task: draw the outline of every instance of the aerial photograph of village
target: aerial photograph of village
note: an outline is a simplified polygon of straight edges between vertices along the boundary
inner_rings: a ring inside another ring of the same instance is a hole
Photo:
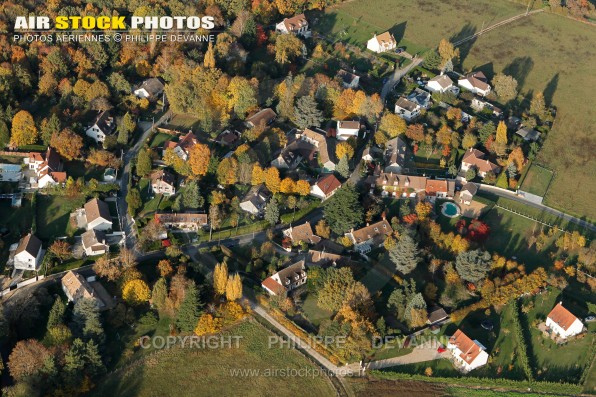
[[[192,396],[489,397],[596,396],[596,0],[0,0],[0,395],[9,397]]]

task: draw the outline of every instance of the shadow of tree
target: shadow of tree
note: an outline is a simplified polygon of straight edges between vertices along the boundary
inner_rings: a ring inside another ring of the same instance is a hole
[[[462,40],[475,34],[478,30],[476,26],[468,22],[463,26],[459,32],[450,37],[450,42],[454,43],[460,40]],[[477,37],[474,37],[458,46],[460,53],[460,64],[463,64],[465,60],[469,54],[473,46],[477,39]]]
[[[553,98],[556,91],[558,87],[559,77],[559,73],[556,73],[549,82],[545,88],[543,93],[544,95],[545,101],[548,106],[552,105]]]
[[[503,69],[503,73],[507,75],[512,76],[517,80],[518,84],[518,90],[521,91],[525,83],[527,77],[529,73],[532,69],[534,65],[532,58],[528,56],[518,57],[512,60],[512,62]]]

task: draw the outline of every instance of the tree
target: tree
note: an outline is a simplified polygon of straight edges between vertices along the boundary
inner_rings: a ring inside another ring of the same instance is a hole
[[[138,279],[134,279],[127,282],[124,286],[122,292],[122,297],[124,301],[131,305],[136,306],[148,301],[151,295],[149,288],[146,283],[142,280]]]
[[[385,112],[382,117],[379,126],[379,130],[384,132],[390,139],[394,138],[406,132],[407,126],[405,120],[398,116],[398,115],[391,112]]]
[[[339,142],[336,146],[336,157],[340,159],[346,156],[348,160],[352,158],[354,155],[354,149],[352,145],[346,141],[342,141],[344,142]]]
[[[162,278],[167,277],[173,274],[174,270],[172,266],[170,261],[166,259],[165,259],[158,261],[157,268],[159,273]]]
[[[194,330],[195,334],[199,336],[207,334],[211,334],[215,333],[219,331],[221,327],[221,319],[215,318],[210,314],[203,314],[200,318]]]
[[[10,132],[8,128],[8,127],[4,121],[0,120],[0,150],[2,150],[7,146],[10,141]]]
[[[350,175],[349,165],[347,157],[344,155],[345,156],[341,157],[336,168],[336,171],[344,178],[348,178]]]
[[[46,359],[52,355],[47,348],[38,341],[33,339],[18,341],[8,357],[8,366],[11,376],[17,381],[21,381],[37,374],[43,369]]]
[[[226,299],[229,301],[236,301],[242,297],[242,284],[241,279],[238,273],[229,276],[226,285]]]
[[[337,234],[342,234],[347,232],[362,222],[364,217],[362,206],[359,201],[357,192],[354,186],[348,183],[339,188],[332,197],[325,201],[323,210],[327,221],[332,231]]]
[[[236,115],[243,119],[245,117],[247,112],[258,105],[256,94],[256,80],[250,81],[243,77],[236,76],[232,78],[228,87],[228,106],[233,109]]]
[[[135,215],[138,209],[142,207],[143,204],[139,190],[135,187],[136,188],[131,188],[127,194],[126,199],[126,201],[128,205],[128,212],[133,216]]]
[[[288,177],[286,177],[281,181],[280,186],[280,192],[286,194],[290,194],[294,193],[296,182],[292,179]]]
[[[280,185],[281,183],[279,175],[279,170],[274,167],[269,167],[264,173],[264,182],[267,188],[274,194],[278,193],[280,190]]]
[[[228,277],[228,272],[227,265],[224,261],[223,263],[216,264],[213,275],[213,284],[216,295],[223,296],[226,290],[226,286]]]
[[[219,206],[215,205],[210,205],[209,210],[209,222],[211,230],[215,229],[216,230],[220,227],[222,220],[221,212],[220,211]]]
[[[105,255],[96,260],[93,266],[94,272],[101,277],[103,277],[110,281],[114,281],[118,279],[121,275],[123,270],[118,262],[114,260],[111,260]]]
[[[185,208],[192,209],[197,209],[204,206],[204,198],[201,196],[197,182],[193,180],[186,186],[181,195],[182,199],[182,203]]]
[[[81,154],[81,150],[83,147],[83,140],[81,136],[75,133],[71,130],[67,128],[59,132],[52,135],[50,142],[50,146],[56,149],[59,154],[69,160],[72,160],[79,157]]]
[[[264,171],[258,164],[254,164],[253,166],[251,178],[251,185],[255,186],[260,184],[264,182],[264,180],[265,176]]]
[[[150,174],[152,170],[152,161],[151,156],[150,149],[146,148],[142,148],[139,153],[136,164],[136,174],[140,177],[144,177]]]
[[[276,39],[275,44],[275,61],[283,65],[289,62],[300,54],[302,50],[303,44],[300,39],[298,39],[296,35],[290,34],[279,34]]]
[[[11,135],[11,144],[18,146],[22,146],[34,144],[38,141],[38,131],[35,125],[32,115],[23,109],[15,114],[12,120]]]
[[[396,245],[388,254],[390,259],[395,265],[398,271],[403,274],[407,274],[415,269],[420,260],[419,254],[419,250],[415,241],[409,234],[405,233],[400,236]]]
[[[502,73],[499,73],[494,76],[493,81],[492,80],[497,96],[504,102],[508,102],[513,99],[517,96],[517,87],[518,83],[513,77],[506,75]]]
[[[416,293],[410,298],[406,307],[404,315],[409,324],[411,328],[415,328],[425,326],[427,319],[427,306],[421,293]]]
[[[539,119],[543,119],[546,116],[547,112],[545,100],[543,92],[538,92],[533,95],[530,106],[530,114],[536,115]]]
[[[49,145],[51,138],[53,134],[59,132],[61,129],[61,124],[59,119],[55,113],[51,113],[53,114],[48,118],[43,119],[40,127],[41,131],[41,138],[44,144]]]
[[[459,49],[456,49],[450,41],[446,39],[442,39],[439,44],[438,48],[438,52],[442,60],[442,67],[449,61],[453,61],[455,57],[456,61],[459,56]]]
[[[331,230],[327,223],[324,219],[322,219],[316,224],[315,229],[315,234],[323,238],[327,239],[330,237],[331,231]]]
[[[433,207],[430,203],[422,201],[421,201],[417,203],[415,207],[415,211],[418,217],[418,219],[422,221],[428,218],[432,211]]]
[[[310,95],[299,97],[294,108],[294,121],[296,125],[302,129],[314,126],[319,127],[324,119],[322,111],[318,109],[318,105],[316,99]]]
[[[51,253],[62,262],[72,256],[71,247],[66,240],[55,240],[49,248],[49,252]]]
[[[167,288],[167,282],[165,278],[161,276],[154,285],[151,294],[151,301],[154,306],[159,310],[164,310],[168,293]]]
[[[188,162],[192,173],[195,177],[201,176],[205,176],[208,170],[211,154],[209,149],[207,145],[202,144],[198,143],[190,149]]]
[[[92,339],[101,343],[104,341],[104,332],[101,321],[99,309],[95,300],[84,298],[85,299],[80,299],[75,303],[74,307],[72,321],[73,319],[73,334],[77,337],[87,341]]]
[[[496,132],[496,128],[494,124],[495,123],[489,122],[488,123],[484,123],[478,130],[480,141],[481,143],[486,144],[487,140]]]
[[[178,328],[183,332],[190,332],[194,330],[201,314],[201,309],[202,305],[199,299],[199,294],[195,283],[191,281],[188,284],[184,292],[184,298],[178,310],[175,321]]]
[[[475,283],[483,279],[487,275],[492,263],[492,258],[489,252],[478,250],[463,252],[458,255],[456,259],[456,268],[457,272],[462,279],[470,282]]]
[[[279,220],[279,207],[277,201],[273,197],[267,205],[265,209],[265,212],[264,217],[271,225],[275,225]]]
[[[117,142],[122,145],[126,145],[130,139],[130,135],[136,128],[136,123],[128,111],[123,117],[120,123],[117,128],[118,134]]]
[[[322,286],[319,290],[317,298],[317,305],[321,308],[336,312],[345,305],[353,309],[360,309],[364,312],[372,304],[368,290],[363,284],[354,280],[353,274],[350,268],[344,267],[342,268],[331,268],[327,269]]]
[[[299,194],[301,196],[306,196],[310,194],[310,185],[308,181],[304,180],[298,180],[296,183],[295,189],[295,193]]]
[[[476,135],[471,132],[466,132],[462,140],[462,148],[467,150],[468,149],[474,147],[477,143],[477,139]]]
[[[431,70],[437,70],[441,67],[442,61],[441,55],[435,50],[428,52],[424,59],[423,64],[424,67]]]
[[[66,311],[66,305],[62,299],[59,296],[54,302],[49,314],[47,323],[46,328],[48,331],[53,328],[58,326],[64,324],[64,322]]]
[[[407,127],[406,132],[406,136],[416,142],[422,142],[424,139],[424,126],[420,124],[412,124]]]
[[[238,160],[233,157],[229,157],[222,160],[219,164],[216,171],[218,182],[224,185],[234,185],[237,181]]]
[[[215,53],[212,42],[209,42],[208,48],[205,54],[204,58],[203,63],[206,68],[215,68],[216,64],[215,55]]]
[[[121,166],[121,160],[112,153],[106,150],[99,150],[92,148],[89,154],[86,159],[90,164],[97,165],[101,167],[105,167],[118,168]]]

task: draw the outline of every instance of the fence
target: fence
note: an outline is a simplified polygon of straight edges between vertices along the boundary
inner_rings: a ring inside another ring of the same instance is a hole
[[[16,289],[18,289],[42,280],[46,277],[43,275],[38,275],[40,276],[33,277],[24,281],[20,282],[16,284],[16,288],[8,288],[2,291],[0,291],[0,297],[3,297],[10,292]]]

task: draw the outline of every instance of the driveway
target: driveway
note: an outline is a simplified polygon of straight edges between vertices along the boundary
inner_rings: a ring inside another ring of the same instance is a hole
[[[414,68],[423,62],[424,58],[420,57],[415,57],[409,65],[403,68],[395,70],[392,75],[385,83],[382,89],[381,96],[381,100],[382,98],[383,102],[388,94],[400,80],[403,76],[407,74],[410,70]]]

